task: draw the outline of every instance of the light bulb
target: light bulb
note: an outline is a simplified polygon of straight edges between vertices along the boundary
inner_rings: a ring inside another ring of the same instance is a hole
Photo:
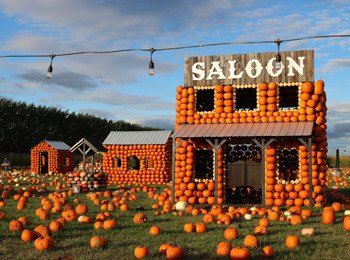
[[[48,68],[47,78],[50,79],[52,78],[52,74],[53,68],[51,64]]]
[[[151,60],[149,64],[149,75],[152,76],[154,75],[154,64],[152,60]]]
[[[278,53],[276,57],[276,59],[274,67],[277,71],[278,70],[282,68],[281,57],[279,53]]]

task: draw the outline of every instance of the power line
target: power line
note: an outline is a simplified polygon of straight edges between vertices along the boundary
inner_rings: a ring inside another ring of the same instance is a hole
[[[333,38],[350,37],[350,35],[323,35],[321,36],[313,36],[296,38],[286,39],[282,39],[263,41],[256,41],[234,42],[218,43],[206,44],[192,45],[186,46],[170,47],[155,49],[152,48],[148,49],[137,48],[131,49],[114,50],[104,51],[83,51],[67,53],[49,54],[38,54],[16,55],[6,55],[0,56],[0,58],[36,58],[58,56],[69,56],[73,55],[94,54],[102,54],[119,53],[123,52],[146,51],[150,52],[152,51],[161,51],[176,50],[194,48],[210,47],[228,45],[254,44],[274,43],[279,44],[283,42],[288,42],[312,39],[329,38]]]

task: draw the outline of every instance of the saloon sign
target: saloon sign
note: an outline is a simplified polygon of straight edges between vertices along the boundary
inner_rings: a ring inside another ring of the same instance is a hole
[[[314,54],[313,50],[302,50],[298,51],[294,51],[280,52],[282,64],[281,69],[276,70],[274,67],[277,52],[263,53],[243,54],[237,55],[205,56],[185,58],[185,76],[184,87],[197,86],[210,86],[219,84],[224,85],[228,84],[232,85],[253,84],[257,84],[263,82],[296,82],[313,81],[314,73],[313,69],[314,65]]]

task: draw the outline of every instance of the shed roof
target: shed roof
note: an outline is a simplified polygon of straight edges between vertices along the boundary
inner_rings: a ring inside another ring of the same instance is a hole
[[[85,143],[88,147],[92,149],[95,153],[99,151],[102,152],[107,151],[107,150],[100,142],[93,138],[83,138],[80,140],[74,145],[69,149],[72,152],[79,148],[79,147]]]
[[[43,142],[45,142],[57,150],[69,150],[70,146],[69,146],[65,143],[61,141],[55,141],[45,140],[41,142],[38,145]],[[36,144],[35,148],[37,146]],[[34,148],[33,146],[32,150]]]
[[[314,122],[268,122],[264,123],[247,123],[225,124],[184,124],[180,126],[177,130],[171,137],[180,138],[211,137],[269,137],[292,136],[311,136],[313,128]]]
[[[169,138],[172,133],[172,131],[111,131],[107,137],[104,141],[103,144],[110,145],[126,145],[147,144],[157,144],[161,145],[166,144]]]

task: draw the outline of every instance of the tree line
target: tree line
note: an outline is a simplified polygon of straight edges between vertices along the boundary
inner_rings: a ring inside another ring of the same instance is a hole
[[[29,153],[32,148],[43,140],[47,140],[62,141],[71,146],[84,137],[91,137],[101,142],[106,138],[110,131],[144,131],[161,130],[157,128],[147,127],[143,127],[137,124],[132,124],[121,120],[117,121],[109,120],[85,113],[79,113],[64,111],[58,108],[31,104],[19,101],[14,101],[10,99],[2,98],[0,101],[0,152]]]

